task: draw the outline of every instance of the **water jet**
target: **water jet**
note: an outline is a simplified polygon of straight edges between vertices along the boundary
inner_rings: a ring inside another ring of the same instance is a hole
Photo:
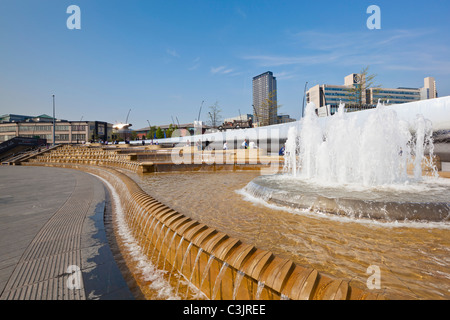
[[[411,122],[400,119],[395,111],[379,103],[376,109],[367,117],[360,119],[357,113],[345,113],[343,103],[340,107],[339,111],[326,122],[320,122],[314,111],[314,104],[307,104],[306,114],[299,124],[290,127],[286,144],[284,173],[257,177],[246,186],[245,191],[253,196],[274,204],[313,211],[343,215],[353,218],[365,218],[392,221],[450,221],[450,186],[447,181],[437,177],[436,158],[433,153],[432,122],[419,115]],[[424,170],[428,175],[423,176]]]

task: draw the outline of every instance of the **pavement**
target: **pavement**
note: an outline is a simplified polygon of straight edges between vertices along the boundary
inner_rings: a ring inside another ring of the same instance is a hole
[[[102,182],[94,176],[84,172],[71,169],[24,166],[0,166],[0,300],[131,300],[135,298],[131,292],[115,260],[107,238],[104,222],[104,214],[108,199],[108,192]]]

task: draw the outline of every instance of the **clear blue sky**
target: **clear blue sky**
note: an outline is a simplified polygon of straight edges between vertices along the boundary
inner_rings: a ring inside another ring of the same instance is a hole
[[[300,116],[305,82],[310,87],[317,84],[343,84],[345,76],[369,66],[372,73],[377,74],[376,82],[385,87],[423,87],[423,77],[435,76],[439,96],[450,95],[450,0],[409,1],[349,0],[344,1],[216,0],[153,1],[149,0],[0,0],[0,114],[11,113],[35,115],[52,113],[52,94],[56,95],[57,118],[72,120],[99,120],[113,123],[124,121],[130,108],[129,121],[135,129],[147,126],[147,119],[154,125],[167,124],[178,118],[180,124],[196,120],[203,99],[201,119],[207,120],[208,107],[218,101],[224,118],[252,112],[252,77],[270,70],[278,78],[278,101],[282,106],[278,112],[296,118]],[[365,11],[371,3],[381,7],[381,30],[369,30],[365,24],[370,15]],[[66,25],[68,5],[79,5],[81,12],[81,30],[69,30]]]

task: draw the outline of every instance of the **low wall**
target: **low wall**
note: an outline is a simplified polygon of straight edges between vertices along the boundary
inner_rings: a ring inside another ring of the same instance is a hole
[[[117,192],[129,228],[132,232],[135,239],[148,256],[157,254],[173,267],[166,269],[179,271],[191,284],[198,288],[210,299],[242,300],[293,299],[330,299],[334,300],[357,299],[382,299],[382,297],[352,286],[346,281],[333,279],[321,274],[316,270],[297,265],[290,260],[281,258],[268,251],[259,249],[179,213],[159,202],[144,192],[131,178],[113,168],[102,168],[77,164],[31,163],[27,165],[56,166],[77,169],[93,173],[105,179]]]

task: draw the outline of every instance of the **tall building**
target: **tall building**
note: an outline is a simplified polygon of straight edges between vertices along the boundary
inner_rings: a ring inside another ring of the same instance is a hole
[[[424,87],[422,88],[421,97],[422,100],[429,99],[437,98],[438,96],[435,79],[432,77],[428,77],[424,79]]]
[[[366,108],[375,108],[379,101],[389,105],[394,104],[400,104],[414,101],[437,98],[436,84],[433,77],[428,77],[424,79],[424,88],[407,88],[403,87],[395,88],[371,88],[364,90],[355,90],[354,88],[364,82],[360,74],[350,74],[344,78],[344,85],[331,85],[327,84],[321,85],[317,85],[309,89],[306,94],[306,101],[315,103],[318,116],[326,116],[334,114],[337,110],[341,102],[345,104],[347,111],[354,111]]]
[[[277,86],[276,77],[274,77],[272,72],[268,71],[264,73],[257,76],[253,77],[253,102],[254,122],[256,126],[265,126],[275,124],[277,124]]]

